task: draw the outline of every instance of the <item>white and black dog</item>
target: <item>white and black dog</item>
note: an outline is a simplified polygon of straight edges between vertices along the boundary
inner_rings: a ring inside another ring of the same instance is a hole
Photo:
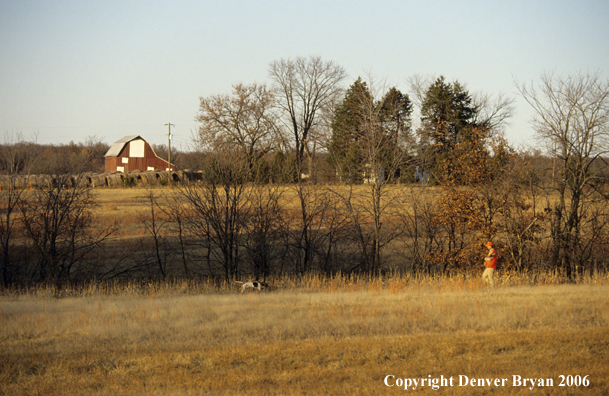
[[[241,293],[243,293],[247,288],[257,289],[261,292],[263,288],[268,288],[268,284],[267,284],[263,282],[256,281],[252,281],[244,282],[236,281],[236,283],[238,283],[242,284],[241,289]]]

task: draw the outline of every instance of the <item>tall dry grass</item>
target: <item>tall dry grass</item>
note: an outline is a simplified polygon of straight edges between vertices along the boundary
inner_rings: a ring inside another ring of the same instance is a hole
[[[12,294],[0,298],[0,394],[20,395],[37,394],[51,395],[76,394],[108,395],[173,394],[389,394],[404,391],[384,386],[383,378],[390,374],[406,379],[433,376],[506,377],[515,376],[558,379],[559,375],[589,375],[591,386],[584,388],[539,388],[534,394],[607,394],[609,390],[608,338],[609,322],[609,286],[603,280],[580,285],[502,286],[491,292],[474,278],[435,280],[423,277],[417,281],[404,277],[366,280],[353,277],[324,278],[311,276],[307,279],[275,279],[275,292],[238,294],[236,284],[215,285],[217,291],[197,295],[176,283],[140,285],[91,288],[80,297],[53,298],[39,290]],[[445,394],[497,393],[504,394],[532,394],[528,387],[479,388],[455,387],[443,390]],[[422,388],[417,393],[436,393],[430,388]]]
[[[308,273],[301,276],[286,274],[279,276],[271,276],[265,279],[272,291],[330,292],[385,291],[392,293],[429,288],[438,291],[476,291],[486,288],[481,279],[482,268],[480,271],[465,271],[458,273],[454,272],[447,275],[437,274],[391,272],[379,277],[362,274],[345,274],[339,273],[329,276],[317,273]],[[221,279],[201,278],[190,279],[184,278],[164,280],[138,279],[128,279],[94,280],[63,286],[59,291],[55,284],[39,284],[28,286],[14,285],[7,289],[0,289],[0,297],[19,297],[27,296],[44,298],[57,297],[137,296],[158,296],[182,294],[214,294],[235,293],[237,283]],[[597,273],[583,272],[569,279],[558,271],[511,272],[501,271],[495,274],[496,285],[500,287],[545,286],[567,284],[590,285],[609,285],[609,273]]]

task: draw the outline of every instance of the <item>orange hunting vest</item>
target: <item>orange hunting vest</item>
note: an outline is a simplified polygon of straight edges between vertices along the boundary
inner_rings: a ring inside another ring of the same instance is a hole
[[[487,261],[485,261],[485,267],[488,268],[496,269],[497,258],[497,254],[495,249],[493,248],[491,248],[488,253],[487,257],[491,257],[491,260]]]

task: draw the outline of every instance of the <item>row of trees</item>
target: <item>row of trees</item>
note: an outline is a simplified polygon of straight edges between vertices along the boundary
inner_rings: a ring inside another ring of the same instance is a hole
[[[0,175],[57,175],[68,174],[77,175],[84,172],[99,173],[105,173],[105,161],[104,156],[110,147],[99,138],[95,136],[88,137],[84,142],[63,144],[41,144],[26,140],[19,134],[5,133],[4,141],[0,146]],[[202,152],[181,152],[172,146],[172,161],[178,169],[199,169],[202,163]],[[152,145],[154,151],[162,158],[166,158],[168,150],[167,145]]]
[[[269,73],[273,83],[271,87],[261,84],[236,84],[230,95],[215,95],[200,99],[200,110],[195,119],[201,124],[197,135],[200,151],[216,153],[220,152],[241,158],[247,163],[250,169],[259,168],[261,161],[266,162],[266,154],[279,152],[290,159],[297,171],[295,176],[299,181],[303,173],[314,174],[315,157],[318,152],[324,149],[333,107],[340,99],[342,92],[342,82],[346,75],[344,69],[332,62],[324,62],[318,57],[274,61],[270,64]]]
[[[607,172],[606,158],[609,141],[609,81],[602,81],[598,74],[561,77],[551,74],[544,74],[538,87],[522,83],[518,85],[519,91],[535,111],[536,115],[534,125],[540,139],[550,147],[555,158],[554,179],[552,184],[557,198],[549,205],[551,210],[550,223],[551,253],[549,259],[551,267],[563,268],[569,275],[578,263],[578,257],[584,256],[595,261],[596,241],[604,236],[607,220],[606,202],[609,197],[606,190]]]
[[[102,143],[98,137],[89,137],[85,142],[77,143],[71,142],[65,145],[44,145],[26,141],[19,135],[12,135],[7,133],[4,137],[4,143],[0,145],[0,172],[5,175],[22,174],[78,174],[84,172],[104,173],[104,155],[110,147],[106,144]]]
[[[28,190],[16,186],[14,177],[4,178],[0,195],[0,250],[0,273],[4,287],[21,282],[25,279],[46,281],[62,286],[65,282],[89,271],[82,266],[99,264],[100,250],[115,230],[115,224],[107,226],[94,225],[92,210],[95,203],[90,194],[91,188],[82,183],[73,183],[69,175],[58,176],[56,184],[44,186],[38,189]]]
[[[319,58],[274,61],[270,66],[271,88],[264,90],[265,121],[273,128],[262,128],[267,134],[259,139],[261,130],[250,129],[248,153],[264,153],[279,149],[295,154],[300,183],[302,176],[315,177],[314,156],[322,148],[340,181],[348,185],[367,183],[368,206],[362,209],[369,214],[374,260],[369,269],[378,269],[384,224],[381,218],[395,203],[386,196],[394,181],[411,181],[415,169],[444,190],[444,200],[436,203],[444,208],[447,216],[466,219],[467,228],[477,230],[479,239],[498,237],[500,219],[519,213],[523,216],[513,235],[504,236],[505,242],[516,249],[509,250],[513,261],[521,264],[524,252],[542,243],[550,254],[544,254],[551,267],[563,269],[568,275],[593,255],[604,235],[607,167],[605,162],[608,127],[609,84],[601,80],[599,74],[581,74],[566,77],[544,73],[538,85],[515,84],[537,114],[534,124],[540,141],[552,163],[552,178],[543,180],[539,169],[531,169],[502,136],[503,128],[513,114],[513,100],[504,96],[470,92],[458,81],[448,82],[443,78],[425,78],[418,76],[410,79],[412,98],[395,87],[387,87],[359,78],[343,93],[339,86],[345,77],[343,69],[331,62],[323,62]],[[444,254],[443,262],[454,261],[456,252],[469,245],[450,219],[449,239],[441,244],[432,237],[428,244]],[[209,100],[202,98],[198,120],[202,122],[199,132],[202,141],[213,142],[218,138],[209,134],[210,125],[222,125],[226,136],[237,123],[210,117]],[[231,137],[222,148],[237,158],[242,151]],[[505,180],[526,183],[529,195],[524,197]],[[547,236],[533,235],[545,220],[549,223]],[[463,206],[472,212],[468,215],[454,212]],[[300,210],[303,215],[312,211],[302,202]],[[416,126],[412,116],[418,108],[420,118]],[[544,205],[538,205],[538,197],[544,197]],[[242,108],[229,114],[241,115]],[[243,90],[241,85],[235,87],[236,92]]]
[[[380,176],[394,178],[408,174],[407,180],[413,180],[414,170],[410,168],[414,163],[424,172],[430,173],[432,183],[444,183],[447,177],[458,178],[451,170],[463,153],[476,152],[478,156],[489,156],[492,152],[489,145],[494,144],[507,149],[507,143],[501,139],[502,128],[513,113],[513,101],[501,95],[494,98],[486,94],[472,94],[459,82],[447,83],[443,77],[431,78],[413,77],[410,83],[415,100],[396,88],[358,78],[345,92],[342,87],[345,77],[344,69],[332,62],[324,62],[318,57],[275,60],[270,64],[269,73],[272,83],[268,88],[265,84],[235,85],[231,94],[202,97],[196,119],[200,124],[197,138],[202,151],[216,153],[220,152],[244,159],[251,169],[259,169],[267,159],[270,152],[293,157],[299,180],[303,177],[318,180],[319,154],[327,155],[328,162],[340,181],[360,183]],[[417,107],[421,115],[418,127],[414,128],[413,113]]]

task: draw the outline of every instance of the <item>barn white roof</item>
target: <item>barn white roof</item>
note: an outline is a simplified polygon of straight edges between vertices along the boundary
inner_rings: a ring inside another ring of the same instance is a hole
[[[127,136],[115,142],[110,148],[104,156],[105,157],[117,157],[123,149],[125,145],[131,141],[136,139],[138,138],[144,140],[141,136],[137,135],[132,135],[134,136]]]

